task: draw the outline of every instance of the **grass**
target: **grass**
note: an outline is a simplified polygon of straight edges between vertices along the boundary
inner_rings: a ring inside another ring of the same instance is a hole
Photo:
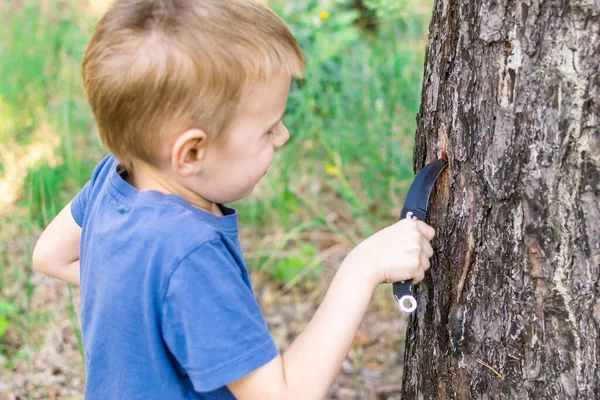
[[[284,120],[291,133],[291,140],[279,154],[265,179],[249,198],[234,204],[239,210],[249,265],[289,288],[307,279],[318,279],[322,265],[334,254],[346,251],[357,241],[397,219],[402,198],[412,177],[412,148],[420,97],[423,57],[430,6],[410,2],[398,12],[387,11],[390,1],[369,1],[372,15],[380,15],[377,33],[359,28],[365,16],[340,1],[308,0],[301,2],[275,2],[274,8],[290,24],[307,57],[307,72],[305,81],[294,83]],[[33,290],[28,258],[37,233],[57,214],[87,180],[93,167],[103,154],[83,92],[80,75],[80,61],[93,21],[82,2],[26,1],[0,5],[0,100],[0,191],[0,278],[0,353],[11,359],[20,357],[1,343],[3,334],[13,328],[21,332],[33,329],[30,321],[44,320],[30,311],[30,302]],[[75,309],[72,300],[69,306],[73,329],[77,332]],[[15,293],[9,289],[15,285],[24,289]],[[409,18],[406,8],[413,11]]]
[[[93,120],[88,110],[81,86],[79,62],[84,48],[87,32],[82,26],[86,22],[77,16],[76,11],[63,3],[50,3],[45,8],[34,2],[23,2],[14,13],[3,12],[0,20],[4,26],[0,39],[0,73],[3,78],[0,82],[0,121],[1,165],[5,172],[13,160],[7,159],[6,153],[22,153],[21,158],[26,158],[34,144],[47,144],[46,156],[31,161],[26,179],[23,185],[22,205],[29,209],[31,220],[41,225],[47,224],[88,176],[95,160],[100,151],[100,147],[91,131]]]

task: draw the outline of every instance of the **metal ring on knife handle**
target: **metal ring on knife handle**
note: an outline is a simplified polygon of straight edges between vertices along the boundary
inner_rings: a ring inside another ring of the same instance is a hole
[[[407,313],[411,313],[418,307],[418,303],[414,296],[412,295],[410,281],[402,281],[394,284],[394,295],[399,305],[400,310]],[[406,305],[408,302],[408,306]]]

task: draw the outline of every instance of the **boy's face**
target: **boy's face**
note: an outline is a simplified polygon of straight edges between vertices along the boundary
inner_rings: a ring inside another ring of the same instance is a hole
[[[281,121],[285,110],[291,81],[291,74],[279,70],[266,80],[257,83],[242,96],[236,116],[228,130],[207,145],[202,167],[202,187],[197,187],[195,191],[207,200],[217,203],[228,203],[242,198],[250,194],[255,186],[266,174],[276,149],[284,145],[289,140],[289,133]]]

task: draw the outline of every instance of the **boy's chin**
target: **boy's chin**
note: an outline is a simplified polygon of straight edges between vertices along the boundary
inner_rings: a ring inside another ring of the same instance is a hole
[[[260,188],[256,193],[255,189],[260,185],[264,178],[261,178],[255,183],[244,188],[239,188],[234,192],[229,192],[227,196],[223,196],[219,199],[222,201],[214,201],[212,202],[224,204],[232,203],[237,201],[242,200],[248,197],[254,193],[254,197],[261,193]]]
[[[223,204],[227,204],[235,202],[243,199],[246,198],[251,195],[254,190],[255,186],[253,186],[241,192],[230,196],[226,199],[222,199],[225,200],[219,203]]]
[[[244,193],[238,200],[242,200],[242,199],[247,197],[251,195],[253,192],[255,188],[255,186],[251,186],[253,187],[248,188]]]

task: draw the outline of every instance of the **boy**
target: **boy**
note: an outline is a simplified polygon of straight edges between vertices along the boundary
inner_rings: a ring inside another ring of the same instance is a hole
[[[433,228],[412,219],[399,222],[362,241],[343,261],[322,303],[308,326],[283,355],[277,351],[252,292],[237,237],[237,214],[223,204],[246,197],[266,173],[275,150],[287,143],[289,133],[281,121],[292,77],[301,77],[305,65],[298,45],[282,21],[264,6],[249,0],[118,0],[96,26],[83,60],[84,85],[104,143],[111,152],[95,169],[89,182],[44,231],[34,250],[33,264],[40,272],[81,286],[81,320],[86,362],[86,399],[322,399],[334,380],[377,284],[404,280],[421,281],[432,253]]]

